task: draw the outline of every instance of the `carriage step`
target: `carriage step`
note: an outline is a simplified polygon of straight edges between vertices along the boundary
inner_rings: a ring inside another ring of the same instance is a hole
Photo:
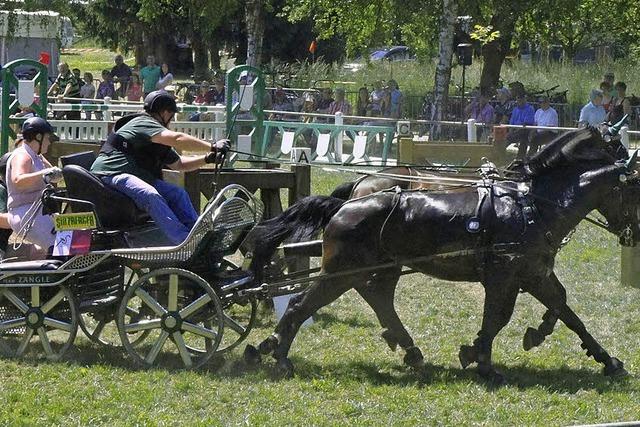
[[[44,259],[46,260],[36,260],[30,261],[12,262],[0,263],[0,271],[25,271],[48,270],[56,270],[63,262],[59,260]]]

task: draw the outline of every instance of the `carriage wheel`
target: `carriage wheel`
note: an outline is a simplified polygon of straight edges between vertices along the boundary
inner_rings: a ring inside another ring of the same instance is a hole
[[[256,321],[257,307],[257,302],[254,298],[245,302],[233,304],[223,311],[223,320],[225,328],[225,332],[222,340],[218,348],[218,353],[228,352],[244,341],[251,331]]]
[[[125,348],[137,364],[147,367],[158,365],[172,366],[180,363],[187,368],[196,368],[205,364],[215,353],[221,341],[224,326],[221,307],[219,299],[207,282],[199,276],[189,271],[173,268],[166,268],[149,272],[141,277],[126,290],[118,312],[117,321],[120,337]],[[131,339],[138,333],[144,331],[148,333],[141,339]],[[139,314],[135,317],[129,316],[132,308]]]
[[[216,353],[222,353],[230,351],[244,341],[251,331],[256,321],[257,309],[257,301],[253,298],[238,302],[233,302],[230,304],[223,303],[223,322],[225,327],[225,331],[221,342]],[[230,260],[225,258],[221,264],[222,269],[236,270],[240,267]]]
[[[113,305],[93,312],[85,312],[80,314],[79,319],[79,325],[85,336],[95,343],[112,348],[117,348],[122,346],[122,341],[120,338],[116,320],[117,308],[117,303]],[[126,315],[131,322],[141,317],[140,311],[140,307],[127,307]],[[127,271],[129,276],[125,275],[126,284],[125,289],[131,285],[141,274],[139,270],[133,270]],[[141,332],[132,333],[130,339],[133,346],[144,340],[149,331],[139,331]]]
[[[66,287],[47,287],[34,286],[19,288],[0,288],[0,351],[5,355],[11,357],[45,357],[49,360],[56,361],[60,359],[72,345],[77,332],[78,322],[77,310],[72,292]]]

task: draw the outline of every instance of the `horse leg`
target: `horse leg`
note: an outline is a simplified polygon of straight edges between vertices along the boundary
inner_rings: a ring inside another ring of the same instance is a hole
[[[423,355],[419,348],[415,346],[414,341],[404,326],[395,309],[394,303],[395,291],[399,277],[400,270],[395,270],[392,272],[377,273],[366,285],[356,287],[356,290],[361,296],[371,307],[374,311],[381,325],[384,329],[381,335],[392,351],[396,350],[398,344],[405,350],[404,363],[412,367],[420,367],[423,363]]]
[[[327,279],[319,280],[301,294],[290,300],[289,304],[283,316],[276,327],[275,332],[260,344],[257,351],[264,354],[272,353],[272,357],[276,360],[277,369],[283,377],[289,378],[293,376],[293,365],[287,356],[292,343],[302,323],[318,310],[334,301],[353,286],[352,278],[340,278],[332,280]],[[256,350],[248,345],[245,351],[245,360],[256,354]]]
[[[504,376],[492,367],[492,346],[494,338],[509,321],[513,312],[519,289],[515,283],[507,283],[492,282],[484,284],[485,289],[485,297],[482,326],[472,346],[460,346],[459,358],[463,368],[474,362],[478,362],[478,373],[484,378],[495,384],[501,384],[505,382]]]
[[[573,331],[579,336],[582,341],[581,347],[586,350],[587,356],[592,356],[597,362],[604,364],[604,374],[608,376],[623,376],[627,374],[623,362],[616,358],[609,355],[600,345],[587,330],[584,324],[580,319],[566,303],[566,291],[563,285],[553,273],[546,282],[542,282],[537,286],[532,287],[526,290],[549,309],[558,314],[558,317]]]
[[[542,344],[548,335],[552,333],[559,318],[559,312],[556,310],[547,310],[542,318],[543,320],[537,329],[528,327],[523,338],[523,347],[526,352]]]

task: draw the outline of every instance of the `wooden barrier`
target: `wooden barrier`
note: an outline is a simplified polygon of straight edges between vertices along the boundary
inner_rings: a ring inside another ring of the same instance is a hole
[[[486,157],[499,166],[504,165],[511,159],[503,144],[456,142],[417,142],[410,138],[400,138],[399,147],[398,162],[408,164],[444,163],[451,164],[462,164],[468,162],[469,165],[481,165],[481,157]]]
[[[625,286],[631,286],[636,288],[640,288],[640,246],[632,247],[627,247],[623,246],[621,249],[621,283]]]
[[[242,185],[251,192],[260,191],[260,196],[265,206],[264,218],[270,218],[282,212],[282,204],[280,194],[280,189],[288,189],[288,201],[289,205],[306,196],[310,195],[310,165],[292,165],[291,170],[279,169],[277,163],[265,163],[263,168],[221,169],[217,180],[219,190],[230,183]],[[183,186],[188,193],[194,205],[199,211],[201,203],[201,195],[211,199],[214,189],[213,184],[216,178],[216,172],[210,168],[203,168],[197,171],[186,173],[166,170],[164,176],[167,181]]]

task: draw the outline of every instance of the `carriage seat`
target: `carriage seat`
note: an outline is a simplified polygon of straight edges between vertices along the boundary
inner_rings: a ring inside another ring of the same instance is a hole
[[[10,262],[0,263],[0,272],[13,271],[23,271],[46,270],[56,270],[63,262],[59,260],[44,259],[46,260],[38,260],[15,262]]]
[[[125,228],[146,223],[149,219],[148,214],[137,207],[132,199],[121,193],[108,187],[97,177],[81,166],[70,164],[63,167],[62,171],[66,186],[68,197],[92,202],[95,206],[97,216],[102,227],[112,229],[121,227]],[[71,207],[74,212],[85,212],[90,209],[88,205],[70,202]]]

